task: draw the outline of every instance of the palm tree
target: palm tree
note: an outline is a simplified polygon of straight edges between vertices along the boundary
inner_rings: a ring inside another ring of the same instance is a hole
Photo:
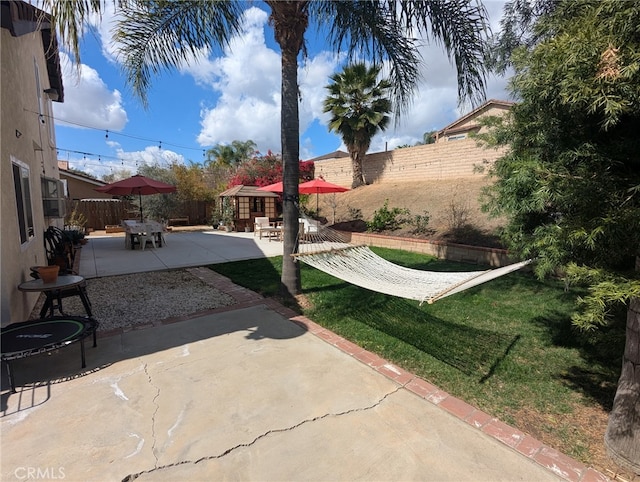
[[[377,80],[381,70],[381,66],[372,66],[368,68],[364,63],[359,63],[345,67],[342,73],[337,73],[330,77],[333,82],[326,87],[330,95],[324,100],[324,112],[330,112],[332,116],[329,123],[329,130],[340,134],[351,156],[353,173],[352,188],[356,188],[365,184],[362,164],[370,145],[371,140],[378,131],[384,131],[389,123],[390,118],[387,114],[391,112],[391,102],[388,96],[391,84],[387,79]]]
[[[238,165],[243,161],[248,160],[256,151],[257,145],[251,140],[244,141],[235,140],[229,145],[219,144],[206,151],[207,157],[207,162],[217,162],[217,163],[229,166]]]
[[[484,99],[485,83],[484,61],[487,29],[486,10],[478,0],[443,0],[439,1],[383,0],[344,2],[325,0],[266,0],[265,4],[271,9],[270,21],[275,38],[281,49],[281,130],[284,190],[283,194],[284,250],[281,286],[283,295],[291,296],[300,292],[299,266],[289,254],[295,253],[298,221],[299,136],[298,89],[297,71],[299,53],[305,53],[305,34],[310,22],[327,30],[325,37],[329,45],[337,52],[346,49],[350,58],[357,56],[389,64],[396,115],[407,107],[420,75],[419,36],[431,37],[440,42],[455,63],[458,73],[458,92],[461,99],[478,102]],[[162,0],[122,0],[118,2],[122,17],[114,37],[120,42],[125,73],[134,90],[145,103],[151,77],[165,69],[174,68],[201,48],[226,46],[239,27],[244,2],[203,0],[178,1]],[[44,0],[57,25],[63,44],[71,46],[74,54],[78,57],[78,38],[90,14],[101,11],[103,0]]]
[[[206,153],[207,158],[205,162],[209,164],[210,163],[215,163],[227,166],[231,166],[234,161],[235,155],[233,148],[229,145],[221,144],[217,144],[217,145],[207,150]]]

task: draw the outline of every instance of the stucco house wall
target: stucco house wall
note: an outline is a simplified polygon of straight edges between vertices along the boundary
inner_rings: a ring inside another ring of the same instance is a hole
[[[64,161],[58,161],[60,177],[66,184],[68,199],[77,201],[84,199],[111,199],[114,197],[107,193],[102,193],[95,190],[97,188],[108,184],[103,181],[91,178],[83,174],[67,170],[68,164]]]
[[[42,12],[23,2],[8,2],[2,1],[2,27],[0,31],[0,53],[1,57],[0,80],[1,111],[0,148],[1,170],[0,209],[2,228],[0,236],[1,268],[1,321],[3,326],[9,323],[28,319],[39,295],[20,292],[16,287],[22,282],[30,279],[30,266],[47,264],[42,233],[51,224],[62,226],[63,219],[45,218],[42,199],[41,178],[59,179],[51,103],[51,96],[61,101],[63,97],[61,76],[55,67],[60,65],[56,46],[48,59],[45,53],[45,45],[49,46],[50,32],[48,22],[34,22],[35,15]],[[23,185],[28,186],[33,218],[32,236],[21,243],[14,176],[14,166],[19,166],[19,170],[28,175],[28,181]]]
[[[480,125],[480,120],[486,117],[493,116],[499,117],[505,115],[513,105],[513,102],[492,99],[463,116],[436,133],[436,143],[456,141],[468,138],[470,134],[486,133],[487,127]]]

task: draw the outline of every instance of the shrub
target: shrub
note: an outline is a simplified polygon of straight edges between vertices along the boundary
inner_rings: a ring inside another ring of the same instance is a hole
[[[422,215],[419,214],[414,216],[411,221],[413,227],[412,232],[414,234],[426,234],[431,231],[428,226],[430,220],[430,216],[428,212],[424,211]]]
[[[384,203],[382,207],[374,212],[372,221],[367,222],[367,229],[372,232],[391,231],[399,229],[402,224],[406,222],[406,219],[402,217],[410,214],[409,210],[405,208],[399,208],[395,207],[390,209],[388,207],[388,198]]]
[[[363,219],[363,215],[361,209],[352,207],[353,206],[348,206],[348,220],[358,220]]]
[[[449,208],[447,214],[447,218],[449,229],[453,231],[461,229],[469,223],[470,211],[469,201],[464,200],[460,200],[453,198],[449,204]]]

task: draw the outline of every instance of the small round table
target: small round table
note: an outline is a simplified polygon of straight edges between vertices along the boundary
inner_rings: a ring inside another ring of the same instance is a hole
[[[54,314],[54,309],[57,308],[62,315],[65,315],[62,308],[62,299],[71,296],[79,296],[85,309],[86,313],[89,318],[93,317],[91,306],[86,290],[86,284],[85,280],[82,276],[74,275],[60,275],[55,282],[49,283],[45,283],[40,279],[32,280],[21,283],[18,287],[19,290],[25,292],[44,292],[46,299],[44,304],[40,312],[40,318],[44,318],[48,310],[51,318]]]

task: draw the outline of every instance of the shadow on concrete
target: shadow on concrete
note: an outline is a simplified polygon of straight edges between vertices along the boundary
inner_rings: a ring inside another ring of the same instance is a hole
[[[2,371],[1,418],[16,412],[36,407],[46,402],[50,396],[50,386],[98,372],[123,360],[141,357],[153,353],[157,353],[215,337],[223,337],[237,331],[246,332],[245,339],[257,341],[267,338],[278,340],[296,338],[307,332],[305,328],[284,318],[263,305],[254,307],[232,310],[159,326],[149,327],[145,329],[134,330],[118,335],[99,337],[97,347],[86,346],[87,368],[80,368],[79,346],[74,344],[52,352],[17,360],[12,363],[17,393],[11,393],[6,371]],[[8,401],[10,397],[18,397],[17,410],[8,412]]]

